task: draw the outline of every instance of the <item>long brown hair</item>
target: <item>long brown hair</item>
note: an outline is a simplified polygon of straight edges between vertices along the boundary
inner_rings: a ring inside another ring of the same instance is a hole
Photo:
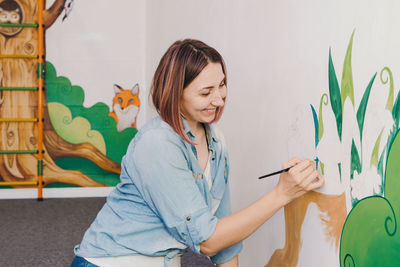
[[[213,48],[198,40],[190,39],[177,41],[171,45],[161,59],[154,75],[151,90],[151,94],[154,106],[164,121],[166,122],[186,141],[193,144],[185,133],[181,117],[181,100],[183,91],[200,73],[210,62],[215,63],[220,63],[225,77],[225,85],[226,83],[226,69],[224,61],[221,55]],[[223,111],[223,106],[217,107],[215,119],[211,122],[219,121]]]

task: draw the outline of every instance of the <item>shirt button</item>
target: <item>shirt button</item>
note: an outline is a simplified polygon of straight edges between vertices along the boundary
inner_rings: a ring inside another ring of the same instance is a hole
[[[186,219],[188,222],[192,219],[191,218],[190,216],[187,216]]]

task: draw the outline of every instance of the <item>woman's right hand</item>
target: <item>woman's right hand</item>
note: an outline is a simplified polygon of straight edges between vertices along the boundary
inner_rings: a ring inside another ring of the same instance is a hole
[[[207,256],[211,256],[222,250],[240,242],[249,236],[253,233],[282,207],[294,199],[323,185],[324,180],[313,167],[310,160],[305,160],[293,159],[283,165],[285,169],[291,167],[289,171],[281,174],[278,184],[274,189],[264,195],[252,204],[245,208],[232,214],[218,220],[217,225],[211,237],[200,244],[200,251]]]
[[[324,179],[317,171],[313,166],[313,161],[309,160],[299,160],[298,158],[294,158],[283,165],[283,168],[290,168],[288,172],[281,173],[277,188],[280,195],[285,198],[286,204],[312,190],[314,190],[320,187],[324,184]]]

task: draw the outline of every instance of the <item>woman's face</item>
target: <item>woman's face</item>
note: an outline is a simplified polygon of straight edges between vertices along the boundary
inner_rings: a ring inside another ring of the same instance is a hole
[[[209,63],[200,73],[183,91],[181,106],[182,114],[192,130],[193,130],[197,127],[199,123],[209,123],[213,121],[216,115],[216,109],[223,106],[227,91],[225,83],[225,76],[220,63]]]

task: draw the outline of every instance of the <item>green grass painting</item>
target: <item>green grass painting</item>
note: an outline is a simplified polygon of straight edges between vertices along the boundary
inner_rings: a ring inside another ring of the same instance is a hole
[[[377,73],[373,73],[362,93],[362,98],[357,106],[354,91],[358,89],[353,85],[352,58],[353,40],[355,36],[355,30],[351,35],[344,61],[342,79],[339,84],[332,58],[332,49],[329,49],[328,71],[329,83],[329,95],[323,94],[318,108],[311,105],[315,129],[316,148],[324,136],[324,124],[321,109],[330,102],[330,110],[334,116],[337,134],[342,146],[344,138],[343,133],[344,102],[349,99],[355,112],[355,127],[358,131],[359,137],[353,136],[351,140],[351,147],[347,148],[351,164],[345,166],[342,161],[337,162],[340,175],[340,182],[346,178],[353,181],[357,174],[358,179],[367,179],[370,175],[375,176],[380,183],[376,186],[371,194],[361,198],[353,196],[353,192],[361,190],[359,181],[350,184],[349,188],[344,189],[350,191],[351,208],[342,230],[339,255],[340,259],[340,265],[344,267],[351,267],[400,266],[400,237],[398,225],[400,210],[400,135],[399,131],[400,109],[400,93],[395,93],[393,74],[390,68],[386,66],[381,69],[380,74],[381,85],[388,86],[389,90],[386,105],[382,105],[381,109],[390,112],[393,122],[392,126],[378,126],[379,134],[375,137],[371,155],[365,155],[363,139],[371,94],[375,86],[375,80]],[[343,172],[346,168],[350,168],[350,177],[342,177]],[[315,112],[319,108],[319,117]],[[388,133],[383,137],[384,130]],[[368,166],[364,163],[369,160]],[[366,171],[368,175],[362,174]]]

